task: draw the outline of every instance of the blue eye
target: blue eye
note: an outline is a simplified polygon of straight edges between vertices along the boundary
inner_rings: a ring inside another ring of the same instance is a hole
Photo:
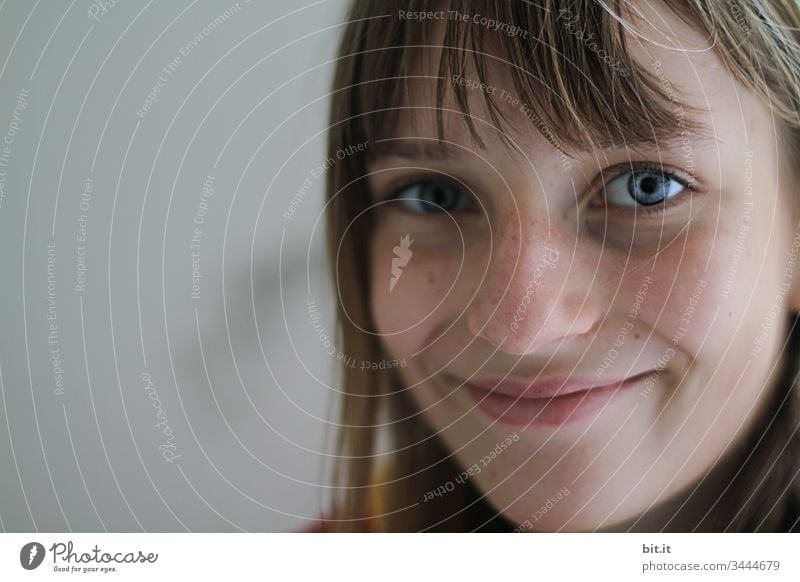
[[[640,169],[626,172],[612,180],[605,188],[605,198],[607,202],[614,205],[631,207],[640,206],[650,206],[663,203],[680,194],[687,188],[687,184],[677,178],[672,174],[662,170]]]
[[[473,205],[472,196],[460,188],[444,182],[432,181],[424,181],[411,184],[402,188],[393,195],[392,199],[400,202],[406,210],[418,213],[450,213],[470,210]]]

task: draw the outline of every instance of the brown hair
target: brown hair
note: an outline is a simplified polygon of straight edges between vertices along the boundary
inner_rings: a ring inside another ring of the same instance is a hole
[[[560,147],[577,149],[623,143],[628,146],[670,138],[678,121],[674,100],[651,69],[631,57],[627,49],[622,2],[568,1],[413,0],[376,2],[358,0],[352,3],[340,48],[334,82],[328,146],[330,157],[350,144],[376,141],[391,134],[414,82],[414,65],[421,51],[441,48],[436,95],[440,106],[450,90],[475,141],[482,144],[469,112],[466,87],[447,82],[453,74],[461,74],[468,61],[483,84],[495,59],[487,51],[490,45],[501,49],[519,99],[530,107],[532,126]],[[334,531],[443,531],[510,530],[515,526],[499,515],[469,483],[431,503],[419,503],[425,494],[461,471],[404,393],[398,377],[390,371],[344,367],[342,407],[334,479],[339,491],[329,522]],[[672,10],[706,32],[712,44],[736,79],[764,100],[783,123],[785,141],[794,162],[800,159],[800,4],[792,0],[688,0],[667,2]],[[800,334],[794,314],[789,321],[783,372],[766,415],[741,447],[737,469],[727,490],[696,527],[712,531],[786,531],[796,526],[800,510],[800,441],[796,432],[799,416],[796,384]],[[368,309],[370,220],[352,220],[370,204],[365,180],[367,156],[349,156],[328,172],[328,236],[337,292],[342,350],[352,357],[374,362],[385,358]],[[443,20],[444,38],[429,38],[432,27],[398,18],[398,11],[450,11],[490,18],[505,28],[498,30],[460,19]],[[591,48],[575,34],[567,34],[557,14],[564,11],[599,43]],[[376,460],[385,456],[375,446],[381,428],[391,431],[392,445],[384,473],[376,474]],[[484,94],[493,123],[499,128],[508,123],[492,97]],[[382,492],[380,508],[369,502],[376,487]],[[442,136],[442,110],[437,108],[437,128]]]

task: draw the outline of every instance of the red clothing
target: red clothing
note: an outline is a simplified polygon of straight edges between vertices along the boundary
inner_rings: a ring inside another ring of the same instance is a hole
[[[297,533],[327,533],[329,532],[327,523],[324,518],[325,517],[320,517],[320,519],[313,522],[297,531]]]
[[[379,465],[374,468],[375,474],[373,481],[373,486],[367,491],[368,503],[372,517],[367,518],[363,523],[363,528],[361,531],[372,533],[385,531],[381,517],[387,513],[385,498],[387,494],[382,485],[388,481],[387,466]],[[297,533],[331,533],[331,527],[325,515],[321,514],[318,519],[297,530]]]

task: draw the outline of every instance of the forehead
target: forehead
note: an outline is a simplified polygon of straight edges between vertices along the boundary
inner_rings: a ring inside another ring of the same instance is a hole
[[[694,142],[721,144],[753,126],[755,117],[766,116],[766,108],[733,77],[702,28],[661,3],[631,3],[625,16],[625,46],[637,69],[629,72],[630,82],[638,84],[640,94],[646,98],[653,85],[666,96],[665,106],[674,116],[674,122],[661,133],[654,131],[659,119],[651,119],[654,129],[651,142],[628,140],[625,135],[635,133],[621,122],[606,124],[607,134],[623,136],[614,140],[617,146],[645,149],[671,147],[690,135]],[[467,113],[456,98],[455,88],[458,84],[466,96],[469,118],[473,121],[485,150],[504,143],[503,133],[525,149],[558,146],[559,132],[551,127],[546,116],[532,115],[530,104],[520,97],[512,75],[512,65],[497,42],[489,42],[479,57],[485,64],[485,75],[480,75],[471,54],[464,57],[462,70],[440,76],[440,60],[445,27],[441,21],[433,21],[428,27],[426,48],[415,51],[405,95],[402,101],[392,136],[416,136],[437,139],[436,111],[441,111],[445,140],[473,149],[482,147],[467,128]],[[528,70],[524,73],[538,92],[554,105],[560,103],[564,94],[572,90],[569,80],[586,79],[587,72],[577,60],[565,59],[564,74],[556,78],[535,77]],[[595,52],[609,68],[617,65],[596,37],[585,36],[580,15],[570,13],[557,16],[557,33],[579,37],[584,49]],[[605,93],[598,87],[595,95],[578,95],[577,99],[596,106],[618,106],[623,97],[610,91]],[[492,100],[502,120],[495,124],[487,98]],[[444,89],[441,102],[437,95],[437,85],[442,82]],[[641,103],[630,103],[630,107],[642,107]]]

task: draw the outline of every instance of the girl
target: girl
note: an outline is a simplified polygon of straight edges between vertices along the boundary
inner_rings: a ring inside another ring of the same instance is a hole
[[[344,366],[336,500],[326,528],[345,531],[795,531],[800,514],[797,366],[800,271],[800,181],[800,4],[795,0],[690,0],[659,2],[422,0],[375,2],[354,2],[340,48],[332,98],[329,157],[350,147],[328,173],[329,248],[338,298],[343,353],[367,366]]]

